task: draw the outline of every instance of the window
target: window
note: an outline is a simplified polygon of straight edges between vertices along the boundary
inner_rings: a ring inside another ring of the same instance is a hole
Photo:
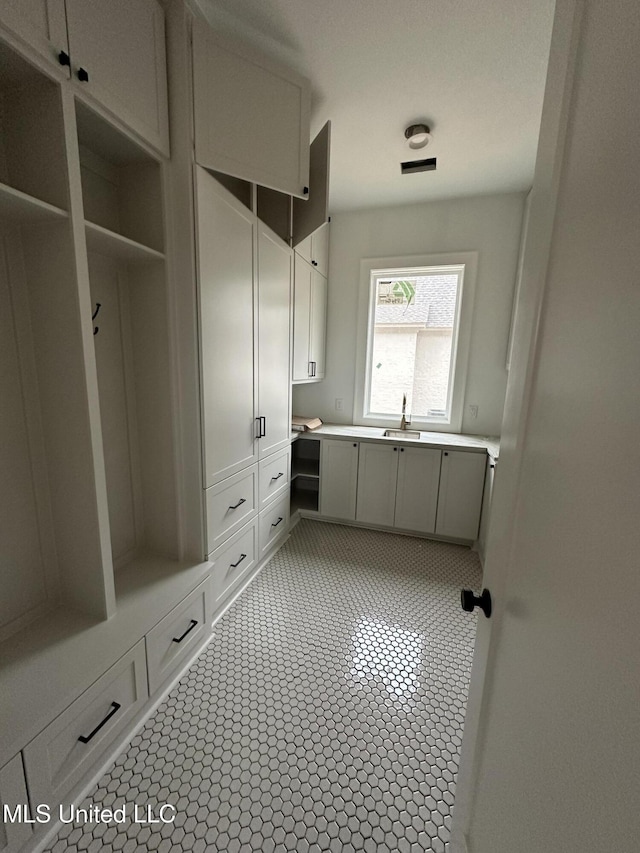
[[[396,426],[401,416],[403,394],[407,397],[406,414],[417,428],[460,429],[470,327],[470,316],[475,253],[454,256],[457,262],[424,264],[388,265],[379,261],[363,262],[363,289],[366,293],[366,317],[364,369],[360,378],[362,406],[359,421]]]

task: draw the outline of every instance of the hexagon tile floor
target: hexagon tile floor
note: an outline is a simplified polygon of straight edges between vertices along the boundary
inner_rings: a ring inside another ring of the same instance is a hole
[[[82,805],[153,808],[155,816],[164,802],[175,806],[174,822],[147,826],[138,823],[66,825],[48,849],[57,853],[81,851],[183,851],[333,853],[443,852],[448,837],[476,621],[459,607],[459,588],[481,585],[478,556],[464,547],[409,537],[303,520],[277,555],[216,625],[214,639]]]

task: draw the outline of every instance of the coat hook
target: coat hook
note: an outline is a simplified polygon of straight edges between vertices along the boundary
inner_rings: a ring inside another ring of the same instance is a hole
[[[95,320],[98,314],[101,307],[101,303],[97,302],[99,303],[96,303],[96,307],[95,311],[92,315],[92,320]],[[94,336],[98,333],[99,329],[99,327],[95,326],[94,329],[94,333],[93,331]]]

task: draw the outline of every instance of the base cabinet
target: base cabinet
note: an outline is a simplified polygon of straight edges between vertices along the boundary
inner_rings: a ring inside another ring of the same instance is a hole
[[[394,524],[396,528],[425,533],[434,533],[436,526],[436,515],[442,451],[438,449],[401,447],[398,452],[398,464]]]
[[[398,448],[387,445],[362,442],[360,446],[358,472],[356,521],[376,525],[392,527],[394,523],[398,456]]]
[[[358,474],[359,443],[355,442],[350,442],[338,440],[324,440],[322,443],[320,513],[326,517],[348,520],[356,520],[356,505]]]
[[[27,745],[23,753],[31,803],[56,805],[65,801],[65,797],[76,787],[141,709],[148,697],[145,645],[142,639],[68,708]]]
[[[449,539],[473,541],[477,539],[482,506],[486,461],[485,452],[444,450],[427,446],[396,446],[380,442],[322,438],[319,513],[329,519],[343,519],[377,527],[392,528],[418,534],[434,535]]]
[[[458,451],[443,451],[436,526],[436,534],[446,537],[473,540],[477,539],[481,511],[487,456],[483,454]]]

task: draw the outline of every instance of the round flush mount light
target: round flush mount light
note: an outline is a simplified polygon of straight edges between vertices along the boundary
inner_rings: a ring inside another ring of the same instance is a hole
[[[410,149],[418,149],[426,147],[431,140],[431,136],[430,127],[425,124],[413,124],[406,128],[404,135],[408,141]]]

